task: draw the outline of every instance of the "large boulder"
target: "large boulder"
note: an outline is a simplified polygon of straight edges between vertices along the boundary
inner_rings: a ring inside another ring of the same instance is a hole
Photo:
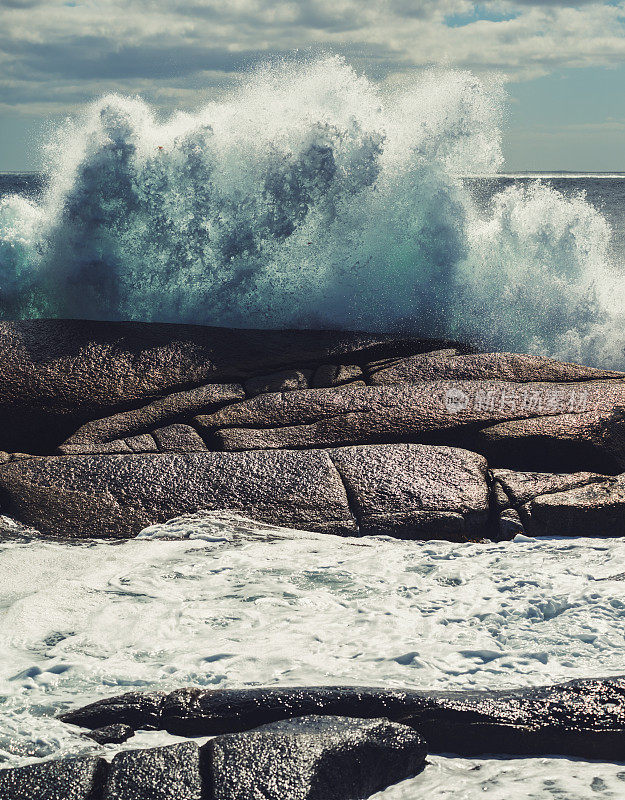
[[[210,741],[207,746],[213,800],[241,800],[249,798],[263,798],[267,800],[356,800],[367,797],[401,780],[412,777],[421,771],[425,765],[426,744],[412,728],[382,719],[366,720],[332,716],[307,716],[262,726],[252,731],[221,736]]]
[[[449,752],[465,755],[492,753],[527,755],[553,754],[614,761],[625,760],[625,678],[621,676],[604,679],[576,680],[552,686],[493,691],[428,691],[351,687],[281,687],[222,690],[187,688],[174,691],[165,698],[161,710],[160,727],[176,735],[205,736],[244,731],[272,722],[308,715],[333,715],[363,718],[383,717],[408,724],[424,737],[431,752]],[[100,702],[66,714],[61,718],[76,725],[99,727],[102,723],[104,705]],[[122,696],[115,701],[118,707],[124,704]],[[105,710],[104,718],[111,719]]]
[[[625,475],[613,477],[589,472],[555,474],[547,473],[516,472],[509,470],[493,470],[494,487],[503,522],[511,519],[510,515],[516,515],[524,533],[536,536],[548,535],[569,536],[625,536]]]
[[[537,496],[525,507],[528,518],[526,529],[531,535],[548,535],[602,537],[610,536],[617,537],[625,537],[625,474],[607,479],[603,482],[590,482],[586,485],[564,491]]]
[[[0,487],[8,498],[11,512],[45,534],[57,536],[93,536],[126,537],[136,535],[144,527],[191,511],[229,509],[263,522],[343,535],[378,532],[416,538],[443,537],[460,540],[485,534],[489,504],[486,461],[480,456],[463,450],[434,446],[401,444],[325,450],[139,455],[106,455],[35,458],[7,463],[0,473]]]
[[[339,448],[329,452],[343,480],[362,535],[381,534],[410,538],[444,538],[458,541],[483,536],[487,530],[489,510],[489,491],[486,460],[479,455],[457,448],[403,444]]]
[[[359,800],[421,771],[425,765],[426,744],[412,728],[383,719],[349,719],[324,715],[284,721],[264,726],[252,731],[217,737],[201,747],[189,741],[167,746],[118,752],[109,764],[98,758],[66,758],[26,767],[0,770],[0,797],[4,800],[247,800],[257,797],[266,800]]]

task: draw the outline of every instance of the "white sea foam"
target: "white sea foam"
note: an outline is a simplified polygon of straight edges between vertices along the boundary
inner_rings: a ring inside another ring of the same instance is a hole
[[[61,130],[48,148],[50,186],[40,203],[13,197],[0,201],[0,316],[85,316],[94,318],[186,321],[249,327],[324,326],[450,335],[471,339],[484,346],[544,353],[599,364],[623,364],[623,296],[620,277],[613,275],[608,260],[609,228],[602,215],[581,196],[564,196],[543,183],[512,187],[496,195],[487,210],[476,208],[462,175],[491,175],[501,167],[500,139],[501,91],[464,71],[429,71],[400,87],[384,92],[334,57],[301,66],[284,64],[254,72],[233,94],[194,113],[178,113],[162,124],[143,100],[109,95],[89,106],[79,121]]]
[[[348,684],[433,688],[480,688],[534,685],[572,678],[622,673],[624,602],[622,595],[625,540],[586,539],[462,545],[434,541],[422,543],[378,538],[348,539],[272,529],[246,520],[234,520],[231,529],[216,517],[151,529],[144,538],[120,543],[90,542],[75,545],[37,540],[0,543],[0,731],[0,757],[5,765],[94,748],[73,729],[52,718],[58,710],[133,689],[172,689],[186,685],[220,688],[256,685]],[[591,781],[600,776],[607,788],[595,782],[598,796],[617,796],[625,767],[550,759],[498,761],[434,758],[423,776],[390,791],[389,798],[441,797],[480,798],[487,787],[491,797],[548,797],[547,780],[564,787],[567,800],[588,797]],[[124,746],[146,746],[170,739],[165,734],[145,733]],[[169,539],[175,527],[188,538]]]

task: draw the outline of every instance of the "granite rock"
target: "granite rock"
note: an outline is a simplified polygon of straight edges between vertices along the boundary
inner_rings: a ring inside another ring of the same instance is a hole
[[[383,719],[365,720],[331,716],[307,716],[261,726],[248,732],[219,736],[206,745],[209,756],[213,800],[239,800],[258,797],[267,800],[355,800],[367,797],[399,781],[416,775],[424,768],[426,749],[423,739],[411,728]]]
[[[91,757],[79,757],[53,760],[11,769],[0,769],[0,797],[4,800],[99,800],[100,791],[106,769],[106,762],[99,758]]]

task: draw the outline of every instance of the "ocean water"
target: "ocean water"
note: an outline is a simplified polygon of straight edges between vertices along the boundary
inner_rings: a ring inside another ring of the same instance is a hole
[[[60,710],[128,690],[171,689],[186,685],[220,688],[259,685],[346,684],[433,688],[501,688],[623,672],[625,601],[622,590],[625,539],[587,539],[480,544],[399,541],[381,537],[354,539],[276,529],[213,513],[204,519],[176,527],[174,541],[171,526],[155,526],[139,538],[121,543],[89,542],[74,545],[23,539],[0,543],[0,764],[11,765],[95,748],[78,730],[53,719]],[[623,797],[625,766],[564,759],[468,759],[434,756],[423,775],[386,791],[384,800],[455,797],[459,798]],[[149,746],[174,740],[165,733],[142,733],[123,747]],[[117,748],[110,746],[103,749],[110,756]]]
[[[229,96],[198,109],[163,119],[141,99],[111,95],[101,98],[53,135],[45,151],[46,187],[38,199],[16,193],[0,201],[0,317],[57,316],[176,321],[257,327],[317,326],[451,336],[470,340],[483,347],[542,353],[592,364],[625,366],[623,265],[618,244],[621,215],[614,205],[620,179],[548,178],[488,178],[502,169],[501,120],[506,101],[499,86],[483,83],[469,72],[435,69],[387,91],[358,75],[340,58],[326,58],[303,65],[284,64],[260,69],[246,77]]]

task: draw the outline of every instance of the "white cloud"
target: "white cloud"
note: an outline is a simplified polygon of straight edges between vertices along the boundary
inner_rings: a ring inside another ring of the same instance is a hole
[[[494,20],[475,19],[475,5],[465,0],[199,0],[90,0],[67,2],[60,0],[0,0],[0,102],[4,107],[28,113],[40,113],[42,106],[62,111],[102,92],[113,90],[143,93],[167,105],[191,105],[203,88],[231,82],[235,74],[263,58],[318,49],[342,52],[358,67],[387,80],[413,68],[440,63],[500,72],[512,79],[528,79],[561,67],[608,66],[620,63],[625,55],[625,1],[612,6],[604,3],[519,0],[502,0],[485,4]],[[448,25],[450,16],[458,25]]]

